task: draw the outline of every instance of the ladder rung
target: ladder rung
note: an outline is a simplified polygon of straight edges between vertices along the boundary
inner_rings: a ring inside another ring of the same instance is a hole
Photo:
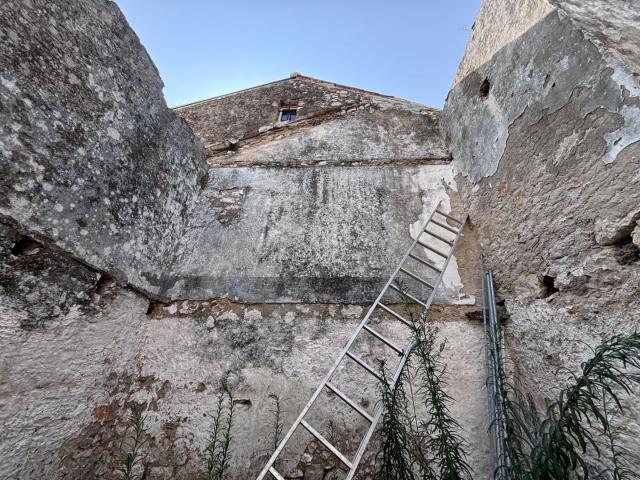
[[[446,258],[449,256],[448,255],[436,249],[421,241],[418,241],[417,244],[439,255],[444,258]]]
[[[445,223],[442,223],[434,219],[432,219],[431,222],[443,228],[448,230],[453,233],[458,234],[459,232],[459,230],[453,228]]]
[[[416,274],[410,271],[400,267],[400,271],[413,278],[423,284],[432,289],[434,289],[433,285],[432,285],[425,280],[420,277]]]
[[[340,452],[326,439],[309,424],[305,420],[301,420],[300,424],[301,423],[306,430],[310,433],[335,455],[340,461],[350,469],[352,465],[350,461]]]
[[[379,308],[380,307],[388,313],[395,317],[395,318],[399,320],[406,325],[406,326],[411,327],[411,323],[408,321],[403,317],[385,305],[380,302],[378,304]]]
[[[437,234],[426,229],[425,228],[424,233],[425,233],[432,236],[445,243],[451,246],[453,245],[453,241],[446,239],[438,234]]]
[[[436,209],[435,212],[457,223],[462,226],[462,222],[459,220],[451,216]]]
[[[428,308],[427,305],[412,295],[407,292],[400,289],[400,288],[393,284],[390,285],[391,289],[392,288],[402,295],[403,295],[407,297],[416,303],[417,303],[423,306],[424,308]]]
[[[365,324],[364,329],[366,330],[381,341],[401,355],[403,353],[403,349],[402,349],[398,347],[392,342],[381,334],[372,328]]]
[[[373,418],[365,411],[345,394],[332,384],[328,382],[324,385],[332,391],[346,403],[354,409],[354,410],[371,423],[373,423]]]
[[[412,254],[409,254],[409,258],[410,257],[415,260],[432,269],[438,273],[441,273],[442,270],[434,265],[430,263],[426,260],[416,256]]]
[[[384,378],[365,362],[355,355],[350,352],[346,352],[347,357],[348,356],[375,377],[382,382],[383,382],[387,381]]]
[[[273,475],[276,480],[285,480],[275,469],[274,467],[270,467],[269,470],[269,472]]]

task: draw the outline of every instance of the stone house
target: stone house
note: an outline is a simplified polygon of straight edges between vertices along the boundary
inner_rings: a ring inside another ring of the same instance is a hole
[[[158,71],[115,4],[107,0],[5,0],[0,7],[0,400],[0,478],[112,478],[122,456],[129,403],[143,405],[148,416],[143,459],[153,479],[197,479],[204,471],[203,459],[222,374],[230,369],[235,389],[235,446],[230,475],[233,480],[254,478],[268,458],[272,431],[271,392],[282,398],[285,425],[290,424],[436,205],[469,220],[430,314],[445,339],[453,413],[461,424],[475,478],[490,478],[492,466],[488,443],[479,256],[495,273],[499,296],[509,319],[505,326],[507,354],[532,410],[543,411],[566,380],[555,373],[559,368],[574,369],[591,354],[588,347],[640,326],[640,175],[640,21],[632,4],[623,0],[485,0],[443,110],[298,74],[264,85],[172,109],[167,108]],[[339,471],[337,462],[302,432],[286,455],[283,469],[292,478],[316,479]],[[347,410],[326,401],[310,414],[310,420],[346,452],[354,452],[365,426]],[[640,413],[637,398],[630,397],[618,426],[625,446],[639,452]],[[339,373],[362,408],[373,409],[378,385],[359,381],[350,366]],[[388,355],[374,339],[363,338],[357,349],[369,361]],[[407,333],[382,314],[375,325],[398,343]],[[358,478],[372,478],[375,443],[366,455]]]

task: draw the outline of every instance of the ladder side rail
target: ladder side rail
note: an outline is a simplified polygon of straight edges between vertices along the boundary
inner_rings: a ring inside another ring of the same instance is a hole
[[[421,235],[424,230],[432,220],[438,206],[437,204],[430,216],[412,243],[411,246],[398,265],[373,304],[348,341],[331,368],[313,394],[311,398],[305,406],[285,436],[280,443],[263,469],[258,476],[256,480],[263,480],[297,428],[314,403],[317,398],[324,389],[326,384],[330,379],[342,361],[347,352],[355,341],[363,328],[368,322],[370,317],[376,309],[378,304],[381,300],[411,252],[417,244]]]
[[[371,424],[361,442],[354,458],[352,461],[352,466],[345,480],[352,480],[357,470],[357,468],[365,452],[371,438],[381,418],[384,411],[384,406],[380,403],[377,407]],[[402,372],[416,343],[412,340],[405,350],[405,351],[392,379],[389,383],[392,389],[394,388]]]
[[[361,442],[355,457],[352,462],[352,467],[348,475],[344,480],[352,480],[355,474],[360,461],[365,452],[367,446],[383,413],[383,406],[379,405],[373,418],[375,420],[371,424],[365,436]],[[461,237],[464,226],[466,224],[467,216],[465,216],[461,223],[460,231],[457,233],[449,254],[435,283],[434,281],[435,288],[431,293],[426,303],[425,312],[429,309],[435,297],[435,293],[441,282],[451,258],[453,257],[459,238]],[[412,339],[410,344],[405,350],[405,352],[397,369],[392,381],[392,388],[396,384],[416,342]]]

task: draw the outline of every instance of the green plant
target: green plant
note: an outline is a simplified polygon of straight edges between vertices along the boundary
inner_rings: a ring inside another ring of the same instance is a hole
[[[382,451],[383,466],[390,462],[398,461],[409,465],[407,476],[402,478],[414,478],[414,469],[419,471],[422,480],[458,480],[470,477],[470,468],[467,463],[464,443],[459,433],[460,426],[450,413],[448,404],[454,400],[446,393],[446,367],[441,357],[445,346],[445,342],[437,343],[438,329],[428,321],[427,312],[419,313],[415,303],[405,294],[406,290],[401,283],[396,283],[405,303],[404,308],[406,317],[409,321],[413,342],[413,346],[409,360],[415,366],[419,380],[418,391],[423,399],[427,414],[426,418],[419,420],[416,415],[415,402],[412,389],[411,394],[413,413],[409,413],[404,388],[400,380],[397,389],[399,398],[394,399],[391,391],[386,393],[387,399],[384,403],[385,415],[383,421],[403,422],[402,428],[394,423],[390,424],[395,428],[390,432],[397,437],[396,443],[402,443],[404,449]],[[385,461],[385,455],[394,457]],[[395,412],[389,409],[389,406],[396,408]]]
[[[451,414],[448,405],[453,399],[446,393],[446,367],[441,357],[446,342],[437,343],[438,328],[426,321],[426,315],[421,315],[418,320],[413,322],[411,327],[415,344],[412,354],[415,359],[420,380],[418,387],[420,394],[424,397],[427,416],[419,422],[418,431],[423,453],[416,458],[423,479],[435,479],[460,480],[471,475],[470,467],[465,460],[466,456],[463,439],[459,434],[461,427]]]
[[[206,458],[207,480],[222,480],[228,468],[231,456],[230,449],[232,438],[231,432],[233,425],[234,406],[233,403],[233,390],[230,383],[231,372],[227,370],[220,381],[220,393],[216,401],[216,406],[213,419],[213,424],[206,450]]]
[[[282,413],[280,400],[279,396],[273,393],[269,393],[269,397],[272,401],[273,406],[271,412],[273,416],[272,446],[272,450],[271,453],[275,452],[280,442],[281,436],[283,431],[284,425],[282,421]]]
[[[606,446],[608,447],[611,457],[611,467],[603,472],[603,476],[608,474],[613,480],[627,480],[640,478],[640,472],[636,471],[630,462],[634,462],[636,469],[640,463],[640,456],[632,452],[621,443],[617,428],[613,425],[614,415],[610,414],[612,405],[608,404],[607,400],[603,400],[603,412],[607,418],[609,426],[607,431],[601,431],[601,435],[606,439]]]
[[[143,443],[143,438],[145,426],[145,419],[139,406],[135,404],[131,404],[129,408],[130,409],[129,420],[132,426],[132,433],[130,439],[129,451],[125,455],[122,461],[122,465],[119,470],[124,480],[145,480],[147,477],[147,466],[140,467],[141,462],[140,449]],[[134,472],[141,470],[142,467],[142,472],[138,474]]]
[[[589,470],[585,457],[590,448],[600,458],[603,441],[598,438],[596,426],[604,435],[606,447],[611,450],[614,464],[612,473],[616,479],[632,478],[630,470],[622,468],[623,451],[617,446],[610,422],[609,404],[618,412],[622,413],[621,395],[632,393],[634,385],[640,382],[640,332],[629,335],[616,335],[595,349],[592,358],[582,364],[580,375],[571,374],[569,386],[561,390],[557,398],[548,408],[547,417],[537,429],[530,428],[524,418],[520,404],[514,400],[515,388],[507,383],[504,369],[500,366],[499,373],[504,386],[500,392],[505,408],[504,420],[507,430],[502,444],[506,454],[499,468],[501,474],[508,479],[527,480],[563,480],[572,478],[589,479]],[[499,351],[494,354],[500,360],[501,355]]]
[[[380,391],[382,399],[382,404],[385,412],[380,427],[380,431],[382,438],[381,446],[378,455],[379,463],[376,477],[380,480],[415,480],[413,472],[413,464],[409,454],[408,443],[409,435],[407,431],[406,422],[408,406],[404,388],[402,374],[393,387],[387,380],[385,364],[381,359],[379,363],[380,376],[385,380],[380,382]]]

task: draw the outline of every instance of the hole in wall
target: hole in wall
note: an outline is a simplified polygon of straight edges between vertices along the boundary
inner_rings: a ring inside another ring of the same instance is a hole
[[[251,407],[253,402],[249,399],[236,399],[234,400],[233,401],[233,405],[240,408],[247,409]]]
[[[156,303],[150,300],[147,308],[146,315],[150,315],[155,311]]]
[[[490,82],[488,78],[485,78],[480,86],[479,95],[482,99],[488,97],[490,90],[491,86]]]
[[[482,322],[483,320],[483,314],[482,310],[475,310],[477,311],[466,312],[465,315],[466,319],[469,321]]]
[[[620,240],[614,244],[616,248],[615,256],[618,263],[622,265],[628,265],[640,261],[640,249],[634,242],[633,244],[632,234],[630,233]]]
[[[15,243],[10,252],[15,256],[32,255],[38,252],[41,247],[41,245],[28,236],[23,236]]]
[[[115,280],[110,276],[106,274],[102,273],[100,277],[96,283],[96,293],[100,295],[104,294],[108,290],[116,284]]]
[[[555,285],[555,277],[544,275],[542,278],[542,284],[543,290],[540,298],[547,298],[559,291]]]

